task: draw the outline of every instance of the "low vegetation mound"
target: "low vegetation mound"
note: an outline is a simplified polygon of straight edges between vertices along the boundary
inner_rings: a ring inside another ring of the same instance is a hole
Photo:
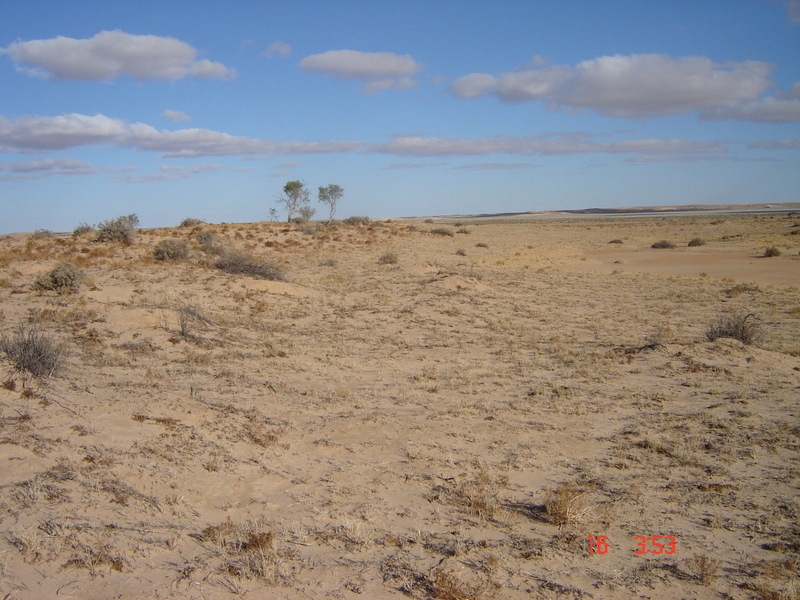
[[[235,274],[241,274],[276,281],[284,281],[284,275],[281,269],[269,263],[254,258],[247,254],[239,252],[228,252],[220,257],[215,264],[216,268],[228,273]]]

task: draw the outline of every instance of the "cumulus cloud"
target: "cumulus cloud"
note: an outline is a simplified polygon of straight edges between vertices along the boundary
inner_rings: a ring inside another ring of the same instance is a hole
[[[165,110],[162,114],[163,118],[169,121],[174,122],[183,122],[191,120],[191,117],[185,113],[181,111],[169,110]]]
[[[726,152],[726,144],[722,142],[696,142],[684,140],[639,139],[608,142],[597,142],[580,135],[571,134],[562,136],[531,136],[527,137],[499,136],[469,139],[450,139],[425,137],[409,135],[399,136],[386,143],[372,146],[367,152],[409,156],[442,156],[503,154],[526,155],[555,155],[597,153],[636,154],[688,154],[718,152]]]
[[[0,115],[0,151],[24,153],[39,153],[93,144],[104,144],[150,151],[162,152],[164,157],[188,157],[242,155],[246,156],[263,154],[280,155],[351,152],[364,146],[362,142],[346,141],[314,142],[288,142],[263,140],[232,135],[212,130],[192,128],[172,131],[160,130],[143,123],[128,124],[121,120],[111,118],[101,114],[91,116],[79,114],[69,114],[53,117],[27,117],[11,121]]]
[[[763,100],[762,95],[773,86],[770,77],[775,69],[772,64],[760,61],[716,63],[705,57],[687,57],[675,58],[662,54],[604,56],[581,62],[574,66],[548,64],[538,57],[520,69],[498,75],[475,73],[458,78],[447,89],[455,97],[471,99],[492,95],[507,104],[542,100],[552,109],[563,108],[574,111],[591,110],[613,117],[638,118],[703,111],[707,119],[716,112],[734,114],[737,108]],[[781,119],[786,106],[766,104],[761,105],[760,119],[775,122]]]
[[[301,60],[299,65],[303,70],[315,72],[346,80],[358,80],[366,82],[361,91],[367,93],[374,93],[388,89],[410,89],[418,84],[411,77],[420,72],[424,66],[417,62],[409,55],[401,55],[389,52],[368,53],[352,50],[336,50],[309,56]]]
[[[116,30],[103,31],[88,39],[76,39],[60,36],[48,39],[14,42],[1,51],[11,57],[21,72],[49,79],[65,79],[89,81],[106,81],[126,75],[139,80],[152,79],[175,80],[187,77],[230,79],[235,78],[235,70],[226,67],[221,63],[197,58],[197,50],[187,43],[173,38],[150,35],[135,35]]]
[[[288,56],[291,52],[292,48],[288,43],[281,41],[275,41],[267,46],[266,50],[263,53],[264,56],[271,58],[276,55],[284,58]]]

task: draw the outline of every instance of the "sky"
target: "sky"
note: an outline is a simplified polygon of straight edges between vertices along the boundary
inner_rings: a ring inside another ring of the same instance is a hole
[[[335,216],[403,217],[634,206],[800,202],[800,0],[290,0],[119,0],[2,0],[0,23],[0,233],[48,229],[61,232],[136,212],[143,227],[175,226],[188,216],[219,224],[270,220],[270,208],[286,218],[276,201],[287,181],[304,181],[320,218],[328,218],[326,207],[316,202],[318,187],[336,184],[345,190]]]

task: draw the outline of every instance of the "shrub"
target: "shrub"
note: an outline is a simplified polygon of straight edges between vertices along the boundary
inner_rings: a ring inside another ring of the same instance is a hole
[[[781,255],[780,251],[776,246],[766,247],[763,257],[776,257]]]
[[[54,237],[55,235],[53,231],[46,229],[37,229],[31,236],[32,239],[45,239]]]
[[[651,248],[658,249],[671,249],[676,247],[675,244],[667,240],[662,240],[653,244],[652,244]]]
[[[58,264],[48,272],[38,275],[35,280],[33,286],[35,289],[56,291],[59,293],[74,293],[78,291],[81,284],[85,278],[85,274],[83,270],[76,266],[67,262],[63,262]]]
[[[195,238],[199,245],[202,251],[208,254],[222,254],[223,250],[222,246],[217,241],[215,234],[210,231],[201,231],[196,234]]]
[[[385,252],[379,259],[379,264],[396,264],[398,261],[398,255],[393,252]]]
[[[73,233],[73,237],[79,237],[91,232],[95,232],[95,227],[96,226],[81,222],[74,230]]]
[[[443,227],[435,228],[430,230],[430,234],[437,235],[448,236],[453,237],[454,233],[451,229]]]
[[[11,363],[15,373],[29,374],[36,379],[42,379],[55,375],[62,365],[66,353],[64,349],[45,334],[40,331],[37,324],[27,324],[21,323],[13,334],[9,335],[4,332],[0,337],[0,349]]]
[[[701,238],[696,238],[698,237],[691,239],[688,243],[688,247],[694,247],[703,246],[707,243]]]
[[[176,260],[182,260],[188,256],[188,246],[185,241],[170,239],[159,242],[154,249],[154,258],[159,261]]]
[[[366,226],[370,224],[370,218],[367,216],[350,216],[342,221],[343,224],[355,226],[356,225],[364,225]]]
[[[461,256],[466,256],[466,250],[464,249],[459,249],[456,251],[456,255]]]
[[[746,344],[751,344],[757,341],[761,336],[760,320],[754,314],[750,313],[745,315],[739,313],[719,316],[716,321],[710,325],[706,333],[706,337],[709,342],[723,337],[736,339]]]
[[[119,242],[128,244],[133,242],[135,228],[139,225],[139,220],[137,214],[129,214],[131,215],[117,217],[116,219],[102,222],[98,226],[95,241],[100,242]]]
[[[613,239],[608,242],[610,244],[623,244],[623,240],[621,239]]]
[[[179,225],[179,227],[192,227],[200,225],[206,223],[203,220],[194,218],[184,218]]]
[[[578,522],[585,516],[589,509],[585,501],[586,492],[573,483],[569,482],[559,484],[555,489],[547,490],[546,495],[545,506],[548,518],[551,523],[559,526],[569,524],[573,524]]]
[[[220,257],[215,264],[216,268],[228,273],[235,274],[241,274],[271,280],[275,280],[279,281],[284,279],[283,273],[278,267],[262,261],[259,261],[246,254],[237,252],[229,252]]]
[[[487,244],[483,242],[480,242],[476,244],[476,247],[481,248],[488,248],[488,244]]]

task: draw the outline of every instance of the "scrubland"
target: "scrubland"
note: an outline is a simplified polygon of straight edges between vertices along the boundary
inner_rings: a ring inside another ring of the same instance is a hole
[[[306,598],[520,599],[525,598],[713,598],[783,600],[800,598],[800,234],[797,215],[701,215],[545,220],[390,221],[323,224],[207,224],[139,231],[128,242],[95,242],[93,235],[7,236],[0,240],[0,466],[0,596],[9,600],[52,598]],[[708,334],[731,318],[754,335],[746,340]]]

